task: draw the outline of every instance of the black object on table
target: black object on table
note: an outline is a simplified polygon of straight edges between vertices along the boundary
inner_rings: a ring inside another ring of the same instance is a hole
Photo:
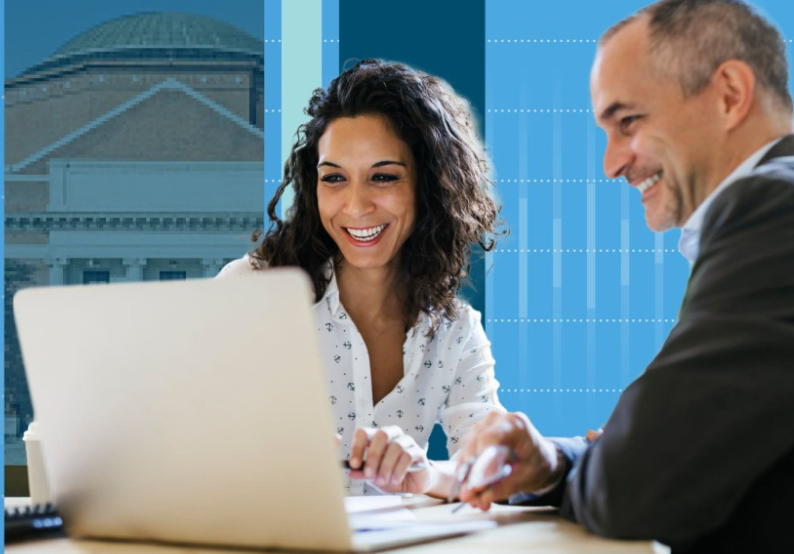
[[[43,505],[12,507],[5,509],[5,543],[16,542],[24,540],[64,536],[62,520],[54,506],[49,504]]]

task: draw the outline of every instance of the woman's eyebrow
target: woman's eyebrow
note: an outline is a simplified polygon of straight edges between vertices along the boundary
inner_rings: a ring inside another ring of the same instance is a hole
[[[399,165],[403,167],[407,167],[405,163],[397,161],[384,160],[376,163],[371,166],[372,168],[376,168],[388,165]]]
[[[387,160],[377,162],[370,167],[377,168],[389,165],[398,165],[403,167],[407,167],[405,163],[399,161]],[[341,169],[341,166],[335,163],[328,161],[322,161],[317,166],[318,169],[323,166],[329,166],[335,168]]]

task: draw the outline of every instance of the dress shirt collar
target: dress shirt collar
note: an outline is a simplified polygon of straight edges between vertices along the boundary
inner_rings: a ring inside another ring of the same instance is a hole
[[[704,218],[710,206],[717,197],[721,193],[731,184],[748,175],[762,159],[767,152],[782,139],[775,139],[762,147],[746,159],[708,195],[706,199],[699,205],[688,219],[682,229],[679,244],[680,253],[693,265],[699,254],[700,236]]]
[[[335,316],[340,309],[341,303],[339,297],[339,292],[335,269],[335,265],[333,259],[328,260],[325,270],[326,277],[331,277],[323,297],[317,304],[323,303],[327,305],[330,314],[332,318]]]

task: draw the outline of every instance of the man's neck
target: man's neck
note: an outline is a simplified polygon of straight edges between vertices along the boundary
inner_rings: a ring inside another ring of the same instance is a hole
[[[706,186],[698,190],[695,200],[695,209],[711,194],[746,160],[763,147],[773,141],[778,140],[792,133],[791,123],[787,125],[744,125],[736,128],[728,136],[724,144],[718,147],[720,153],[714,166],[714,170]]]
[[[709,194],[696,204],[696,208],[688,216],[682,227],[682,231],[679,243],[680,252],[692,263],[696,261],[699,251],[700,232],[704,218],[710,204],[718,194],[736,180],[741,178],[750,173],[753,169],[776,144],[781,137],[765,143],[738,162],[724,178],[713,188]]]

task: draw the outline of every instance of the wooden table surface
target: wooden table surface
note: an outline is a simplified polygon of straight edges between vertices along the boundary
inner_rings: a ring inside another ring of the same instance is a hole
[[[658,554],[669,552],[666,547],[647,541],[619,541],[603,539],[589,534],[580,526],[567,521],[557,516],[555,511],[547,508],[535,508],[495,506],[486,514],[465,506],[457,515],[452,515],[450,505],[427,505],[436,503],[418,499],[407,502],[419,519],[440,520],[453,518],[460,521],[486,519],[496,521],[499,527],[462,537],[437,541],[388,551],[403,554],[444,554],[581,553],[624,554],[635,553]],[[238,554],[244,551],[219,548],[193,547],[143,543],[85,540],[60,538],[16,543],[6,546],[7,554],[228,554],[232,552]],[[6,507],[25,504],[27,499],[7,499],[5,503]]]

